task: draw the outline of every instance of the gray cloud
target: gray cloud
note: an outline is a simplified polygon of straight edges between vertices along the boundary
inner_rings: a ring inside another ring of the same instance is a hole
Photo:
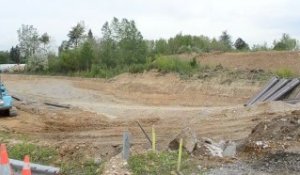
[[[9,48],[17,43],[17,35],[16,30],[23,24],[33,24],[41,33],[48,32],[55,40],[58,46],[62,40],[67,39],[66,35],[69,29],[79,21],[84,20],[87,26],[93,30],[95,34],[99,36],[101,27],[105,21],[110,20],[115,16],[123,19],[123,17],[135,20],[144,37],[148,39],[167,38],[181,32],[185,34],[190,34],[199,35],[203,34],[212,37],[218,37],[223,30],[227,30],[232,35],[234,40],[238,37],[242,37],[251,44],[267,42],[270,43],[275,39],[280,37],[282,33],[286,32],[299,39],[300,35],[298,22],[300,18],[300,14],[297,9],[300,4],[300,2],[295,0],[231,0],[163,0],[153,0],[149,1],[135,0],[29,0],[0,0],[1,7],[0,16],[0,24],[1,28],[0,33],[0,50]]]

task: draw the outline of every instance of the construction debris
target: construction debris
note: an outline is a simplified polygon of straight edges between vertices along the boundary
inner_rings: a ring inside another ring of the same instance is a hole
[[[218,157],[223,157],[223,151],[222,146],[223,148],[223,141],[222,141],[219,143],[217,143],[213,141],[212,140],[207,138],[203,138],[202,141],[198,142],[196,148],[193,153],[194,156],[199,157],[207,156]]]
[[[179,146],[179,142],[182,137],[183,141],[183,148],[189,153],[197,157],[209,156],[216,157],[234,157],[236,154],[236,147],[237,147],[235,142],[231,141],[226,142],[222,140],[218,143],[213,141],[212,139],[206,138],[202,138],[198,139],[196,136],[195,132],[190,129],[192,128],[184,128],[181,132],[181,133],[176,136],[169,144],[169,149],[172,150],[178,150]]]
[[[187,127],[188,128],[184,128],[169,144],[169,148],[172,150],[178,150],[180,141],[180,139],[183,139],[183,148],[189,152],[190,153],[192,153],[194,150],[198,141],[197,137],[195,133],[191,128]]]
[[[69,105],[65,105],[54,103],[45,102],[44,104],[47,105],[56,107],[69,109],[71,107]]]
[[[20,98],[14,95],[12,95],[12,98],[18,101],[22,101]]]
[[[271,101],[282,100],[287,100],[284,98],[288,96],[288,101],[289,100],[293,100],[291,101],[295,102],[295,100],[300,100],[300,99],[297,98],[300,96],[300,93],[295,94],[294,96],[290,96],[288,95],[292,94],[293,90],[300,84],[300,80],[298,78],[290,79],[280,79],[276,77],[273,77],[259,93],[251,98],[245,105],[246,106],[250,106],[255,104],[259,102]]]
[[[235,142],[231,141],[229,141],[226,145],[223,151],[223,156],[226,157],[234,157],[236,154],[237,144]]]

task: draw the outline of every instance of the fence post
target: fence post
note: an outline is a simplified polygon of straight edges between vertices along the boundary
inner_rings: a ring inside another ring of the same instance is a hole
[[[152,148],[153,152],[156,152],[156,135],[154,126],[152,126]]]
[[[178,159],[177,166],[177,172],[180,172],[181,163],[182,159],[182,152],[183,140],[181,137],[179,147]]]
[[[123,134],[123,143],[122,158],[126,160],[130,159],[129,158],[130,152],[130,143],[129,132],[127,131],[126,130]]]

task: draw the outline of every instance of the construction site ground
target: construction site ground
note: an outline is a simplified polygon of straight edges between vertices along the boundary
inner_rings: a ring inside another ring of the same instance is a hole
[[[152,126],[156,127],[158,149],[166,149],[169,142],[183,127],[191,127],[199,137],[207,137],[217,141],[222,140],[231,140],[236,141],[244,139],[249,135],[254,127],[261,122],[270,121],[276,117],[286,115],[298,109],[300,105],[294,105],[281,102],[273,102],[263,103],[253,107],[246,107],[242,105],[264,85],[263,81],[256,82],[245,80],[236,81],[226,84],[221,84],[225,80],[220,78],[204,79],[181,79],[177,74],[163,74],[153,71],[141,74],[123,74],[111,79],[95,79],[53,76],[44,76],[13,74],[2,74],[1,78],[12,96],[18,97],[21,101],[14,101],[19,114],[15,117],[1,117],[0,131],[11,134],[10,142],[18,142],[18,138],[12,136],[22,134],[37,144],[54,146],[59,152],[61,158],[71,159],[79,153],[87,158],[98,159],[107,159],[120,153],[122,146],[122,135],[124,131],[130,131],[135,153],[151,148],[136,122],[138,120],[150,135]],[[45,103],[52,103],[70,106],[70,108],[63,108],[46,105]]]

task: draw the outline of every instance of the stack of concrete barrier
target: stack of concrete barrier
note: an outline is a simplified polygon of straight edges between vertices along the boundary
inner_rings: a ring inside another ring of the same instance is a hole
[[[262,89],[245,104],[245,106],[250,106],[256,104],[260,102],[272,101],[281,100],[286,96],[290,94],[294,88],[295,89],[300,83],[300,81],[298,78],[290,79],[286,79],[284,78],[280,79],[277,77],[273,77]]]

